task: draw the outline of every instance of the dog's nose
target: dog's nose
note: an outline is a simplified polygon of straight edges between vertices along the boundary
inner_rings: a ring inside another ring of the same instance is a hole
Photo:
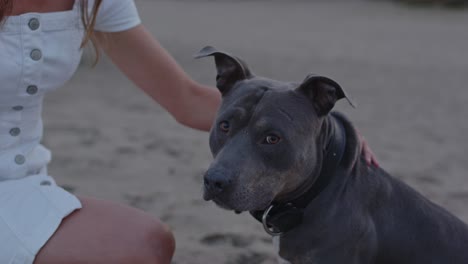
[[[226,175],[224,175],[218,171],[209,170],[205,175],[204,178],[204,190],[205,188],[204,199],[206,200],[210,200],[215,197],[228,188],[231,183],[231,182],[230,178]]]

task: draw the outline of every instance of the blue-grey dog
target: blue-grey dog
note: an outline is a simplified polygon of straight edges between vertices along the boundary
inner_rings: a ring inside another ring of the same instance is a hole
[[[280,238],[280,256],[292,263],[329,264],[468,264],[468,226],[442,208],[429,201],[407,185],[387,174],[384,170],[367,166],[361,155],[359,140],[353,125],[342,114],[330,113],[336,101],[347,97],[340,85],[326,77],[310,75],[301,83],[288,83],[255,76],[244,62],[238,58],[210,47],[204,47],[196,57],[214,56],[217,70],[217,87],[222,94],[222,103],[210,135],[210,148],[215,158],[204,177],[204,199],[213,201],[221,207],[239,212],[248,211],[261,222],[268,233]]]

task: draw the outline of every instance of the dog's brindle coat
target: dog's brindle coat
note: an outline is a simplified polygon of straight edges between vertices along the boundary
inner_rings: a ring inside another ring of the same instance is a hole
[[[238,212],[264,210],[272,204],[284,204],[308,193],[318,178],[328,177],[327,183],[302,211],[302,223],[289,230],[280,236],[280,256],[292,263],[337,264],[369,263],[382,264],[468,264],[468,228],[463,222],[442,208],[431,202],[404,183],[390,176],[382,169],[367,166],[361,155],[361,149],[355,129],[343,115],[330,112],[337,100],[347,97],[339,85],[331,79],[310,75],[300,84],[281,82],[254,76],[244,62],[233,56],[210,47],[204,47],[196,57],[214,56],[217,69],[217,86],[223,97],[222,104],[210,134],[210,147],[215,158],[204,177],[204,199],[213,201],[221,207]],[[336,127],[342,127],[346,143],[342,156],[333,170],[322,175],[323,165],[328,146],[334,137]]]

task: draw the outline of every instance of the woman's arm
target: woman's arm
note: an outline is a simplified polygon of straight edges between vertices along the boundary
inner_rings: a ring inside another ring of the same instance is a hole
[[[220,92],[217,89],[202,85],[192,80],[149,32],[142,25],[136,27],[126,31],[113,33],[96,33],[100,46],[120,70],[140,88],[166,109],[179,123],[192,128],[207,131],[210,129],[221,100]]]

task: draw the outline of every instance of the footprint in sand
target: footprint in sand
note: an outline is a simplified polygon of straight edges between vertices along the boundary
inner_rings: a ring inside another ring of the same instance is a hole
[[[203,237],[200,241],[203,244],[211,246],[220,245],[225,245],[227,244],[237,248],[243,248],[247,247],[252,244],[253,239],[250,237],[248,237],[236,234],[229,234],[213,233],[215,234],[210,234]]]
[[[435,177],[428,175],[422,175],[420,176],[416,176],[415,178],[418,182],[423,183],[429,184],[436,185],[440,184],[440,180]]]
[[[271,257],[269,255],[257,252],[246,252],[248,253],[238,255],[238,256],[233,259],[227,261],[226,264],[250,264],[275,263]],[[267,262],[266,263],[267,260],[271,260]]]
[[[132,155],[137,153],[137,151],[134,147],[130,146],[118,146],[114,151],[116,154],[121,155]]]
[[[182,154],[180,149],[175,148],[170,146],[166,146],[164,149],[165,153],[171,157],[176,158],[180,158]]]
[[[448,194],[449,197],[454,198],[460,200],[468,200],[468,191],[459,191],[455,192],[452,192]]]
[[[139,103],[135,103],[131,104],[125,105],[125,107],[129,112],[143,114],[148,113],[150,110],[150,108],[146,105]]]
[[[161,147],[162,144],[160,139],[154,139],[144,144],[144,149],[148,151],[152,151],[157,150]]]
[[[138,208],[142,210],[148,210],[160,194],[156,193],[156,194],[147,195],[131,194],[124,194],[124,198],[127,202],[127,204],[133,207]]]

